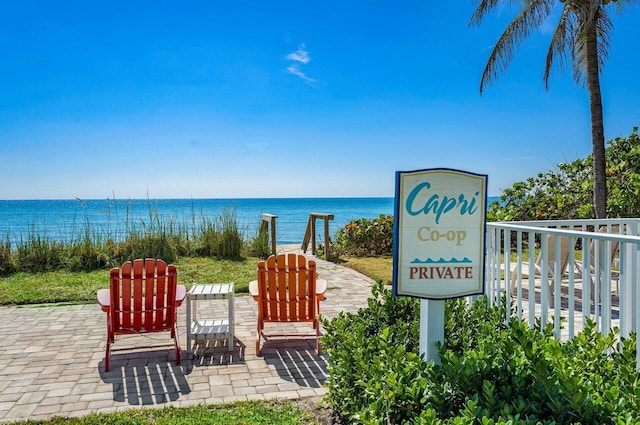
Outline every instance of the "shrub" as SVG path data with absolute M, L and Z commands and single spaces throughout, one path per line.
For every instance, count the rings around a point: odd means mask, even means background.
M 440 351 L 441 365 L 426 364 L 418 354 L 419 314 L 418 301 L 410 298 L 395 297 L 378 282 L 373 288 L 373 296 L 366 307 L 356 314 L 342 313 L 331 321 L 322 320 L 326 330 L 323 343 L 329 355 L 328 400 L 342 421 L 371 424 L 432 423 L 595 424 L 637 423 L 640 419 L 640 385 L 635 368 L 635 336 L 622 340 L 615 329 L 607 335 L 596 332 L 595 324 L 591 321 L 579 335 L 566 343 L 554 339 L 552 324 L 544 328 L 531 328 L 524 322 L 506 318 L 504 307 L 487 305 L 486 298 L 478 300 L 469 307 L 464 299 L 446 301 L 445 341 Z
M 357 314 L 342 312 L 333 320 L 323 322 L 326 332 L 323 338 L 323 345 L 329 354 L 328 399 L 334 410 L 342 420 L 367 423 L 384 423 L 383 418 L 394 424 L 398 424 L 420 411 L 420 401 L 428 382 L 425 378 L 427 367 L 416 353 L 417 349 L 419 306 L 417 300 L 410 298 L 394 298 L 379 281 L 372 288 L 373 297 L 369 298 L 367 307 L 359 310 Z
M 335 248 L 338 253 L 356 256 L 387 255 L 391 255 L 393 251 L 393 216 L 389 215 L 380 215 L 379 217 L 371 220 L 364 218 L 352 221 L 348 223 L 335 234 Z
M 504 189 L 499 201 L 489 205 L 487 216 L 488 221 L 540 220 L 557 219 L 584 219 L 596 217 L 593 202 L 593 168 L 592 155 L 583 158 L 557 164 L 551 169 L 522 181 L 514 183 L 512 187 Z M 606 155 L 607 188 L 608 192 L 607 213 L 609 217 L 637 217 L 640 213 L 640 137 L 636 126 L 629 136 L 616 138 L 607 142 Z

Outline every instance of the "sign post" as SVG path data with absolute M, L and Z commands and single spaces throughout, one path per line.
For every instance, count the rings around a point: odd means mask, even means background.
M 434 300 L 420 299 L 420 326 L 419 349 L 421 355 L 423 355 L 426 362 L 433 360 L 436 365 L 440 363 L 438 352 L 437 343 L 444 341 L 444 328 L 445 306 L 445 301 L 441 300 Z
M 420 339 L 420 352 L 427 361 L 439 362 L 437 343 L 444 341 L 444 303 L 446 299 L 484 294 L 484 262 L 487 176 L 458 170 L 446 169 L 427 169 L 396 173 L 396 187 L 394 225 L 394 246 L 393 291 L 395 296 L 409 296 L 421 298 Z

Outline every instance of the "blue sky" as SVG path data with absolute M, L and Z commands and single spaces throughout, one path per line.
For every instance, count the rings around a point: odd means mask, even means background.
M 480 96 L 479 79 L 492 45 L 514 15 L 514 9 L 501 9 L 478 28 L 467 26 L 475 5 L 472 1 L 262 1 L 97 1 L 3 0 L 0 4 L 0 199 L 133 198 L 188 198 L 393 196 L 395 172 L 438 167 L 455 168 L 489 175 L 489 196 L 559 162 L 586 156 L 591 150 L 588 92 L 573 82 L 570 72 L 554 73 L 548 93 L 541 79 L 551 25 L 534 34 L 516 54 L 508 71 Z M 606 139 L 628 135 L 640 122 L 639 33 L 640 6 L 614 16 L 615 29 L 602 79 Z

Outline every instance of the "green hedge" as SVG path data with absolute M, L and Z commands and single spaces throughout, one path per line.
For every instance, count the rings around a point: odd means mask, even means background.
M 331 321 L 323 321 L 326 331 L 323 343 L 329 355 L 328 399 L 337 415 L 346 423 L 381 424 L 415 423 L 420 424 L 539 424 L 621 424 L 640 422 L 640 383 L 635 368 L 635 336 L 627 340 L 621 339 L 615 330 L 607 336 L 597 333 L 592 322 L 587 324 L 586 329 L 569 342 L 560 342 L 554 339 L 552 327 L 530 329 L 526 323 L 516 320 L 506 321 L 503 307 L 488 307 L 485 299 L 468 306 L 464 300 L 447 300 L 445 339 L 441 352 L 441 365 L 426 364 L 418 354 L 419 302 L 414 299 L 394 296 L 379 282 L 373 288 L 373 295 L 367 307 L 354 314 L 344 312 Z

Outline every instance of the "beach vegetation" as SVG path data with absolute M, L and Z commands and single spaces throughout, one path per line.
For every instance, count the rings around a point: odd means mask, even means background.
M 4 241 L 0 241 L 0 277 L 5 276 L 12 274 L 15 270 L 15 266 L 11 248 L 11 242 L 8 236 Z
M 578 84 L 587 88 L 589 96 L 592 148 L 591 162 L 592 164 L 593 212 L 598 219 L 607 218 L 607 171 L 605 153 L 603 106 L 600 84 L 600 76 L 607 54 L 613 31 L 613 22 L 610 16 L 610 10 L 614 4 L 621 6 L 635 3 L 635 0 L 560 0 L 523 2 L 522 7 L 495 43 L 485 66 L 480 83 L 480 93 L 506 70 L 515 52 L 522 44 L 524 40 L 549 23 L 550 18 L 557 19 L 546 58 L 543 79 L 546 88 L 549 88 L 549 79 L 553 66 L 557 64 L 561 71 L 566 63 L 571 63 L 573 77 Z M 479 25 L 491 11 L 501 11 L 503 6 L 513 2 L 494 0 L 480 0 L 470 20 L 470 25 Z M 560 13 L 556 15 L 555 4 L 560 8 Z
M 78 231 L 73 230 L 71 238 L 64 240 L 52 240 L 46 237 L 33 226 L 26 235 L 21 235 L 14 248 L 8 235 L 0 245 L 0 276 L 8 276 L 15 272 L 34 273 L 42 273 L 64 270 L 75 272 L 89 272 L 118 266 L 126 261 L 137 258 L 160 258 L 169 263 L 174 263 L 185 257 L 200 257 L 241 260 L 255 252 L 260 250 L 260 234 L 254 237 L 248 236 L 239 226 L 235 210 L 231 208 L 223 210 L 218 218 L 213 219 L 192 212 L 192 220 L 178 220 L 174 217 L 163 216 L 150 204 L 148 218 L 138 221 L 132 221 L 128 209 L 120 227 L 126 230 L 118 233 L 109 227 L 99 228 L 91 223 L 86 215 Z
M 201 233 L 200 237 L 194 239 L 198 240 L 198 245 L 196 251 L 198 255 L 216 258 L 240 258 L 243 253 L 244 242 L 242 233 L 239 228 L 236 217 L 236 212 L 232 209 L 228 208 L 223 210 L 220 216 L 217 220 L 211 220 L 205 217 L 202 218 Z
M 266 259 L 271 253 L 270 235 L 266 228 L 263 228 L 259 226 L 259 230 L 256 237 L 251 240 L 247 245 L 247 251 L 248 255 L 262 259 Z
M 488 221 L 519 221 L 565 219 L 582 219 L 595 218 L 595 208 L 593 202 L 593 164 L 592 155 L 586 157 L 556 164 L 552 169 L 540 173 L 536 176 L 515 183 L 509 188 L 504 189 L 499 200 L 489 205 L 487 215 Z M 608 217 L 638 217 L 640 213 L 640 137 L 636 126 L 628 137 L 617 137 L 607 142 L 606 157 L 608 193 L 607 211 Z
M 18 271 L 38 273 L 60 269 L 64 263 L 63 259 L 65 248 L 63 243 L 58 243 L 49 241 L 34 231 L 32 230 L 23 238 L 18 242 L 15 257 L 16 268 Z
M 627 339 L 621 337 L 617 329 L 607 334 L 597 332 L 595 322 L 589 321 L 584 330 L 568 342 L 554 339 L 552 324 L 530 328 L 527 323 L 513 318 L 507 320 L 504 306 L 490 306 L 484 297 L 469 305 L 465 299 L 447 300 L 445 306 L 445 338 L 440 348 L 440 364 L 426 363 L 419 353 L 420 301 L 410 297 L 395 297 L 379 282 L 373 286 L 367 307 L 355 313 L 342 312 L 332 320 L 322 319 L 326 331 L 322 343 L 329 355 L 327 400 L 344 423 L 389 424 L 459 424 L 463 423 L 502 424 L 557 424 L 580 423 L 605 424 L 636 423 L 640 422 L 640 382 L 637 378 L 635 355 L 635 333 Z
M 379 217 L 371 219 L 363 218 L 351 221 L 336 232 L 332 249 L 334 255 L 341 256 L 356 256 L 363 257 L 368 256 L 391 255 L 393 251 L 393 216 L 381 214 Z

